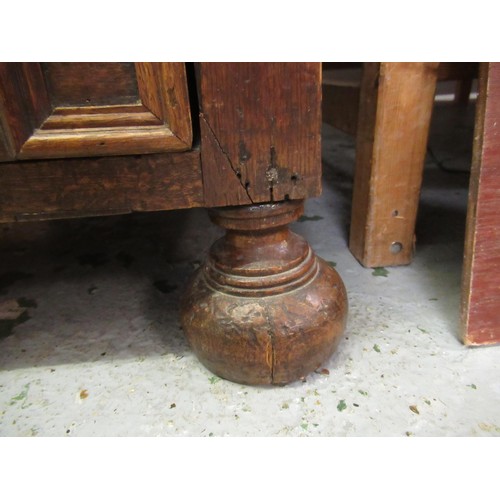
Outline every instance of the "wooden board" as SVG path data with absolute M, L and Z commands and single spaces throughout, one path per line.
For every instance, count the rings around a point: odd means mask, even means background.
M 366 63 L 363 71 L 356 145 L 356 158 L 352 213 L 349 246 L 355 257 L 366 267 L 390 266 L 411 263 L 414 247 L 414 231 L 435 89 L 438 63 Z
M 199 68 L 201 148 L 205 202 L 207 206 L 238 205 L 319 196 L 321 188 L 321 63 L 200 63 Z
M 53 219 L 128 213 L 136 211 L 155 211 L 203 206 L 203 191 L 199 150 L 191 152 L 137 156 L 28 161 L 0 164 L 0 222 Z
M 99 63 L 91 62 L 83 63 L 54 62 L 40 64 L 46 81 L 51 103 L 55 106 L 95 106 L 124 104 L 139 101 L 139 94 L 134 63 Z
M 475 132 L 467 217 L 462 294 L 462 340 L 467 345 L 491 344 L 500 342 L 500 155 L 500 63 L 481 63 Z

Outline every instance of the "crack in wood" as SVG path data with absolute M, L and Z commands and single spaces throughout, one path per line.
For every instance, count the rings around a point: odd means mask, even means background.
M 205 124 L 210 133 L 218 147 L 227 160 L 230 167 L 233 171 L 238 180 L 238 181 L 243 188 L 251 203 L 253 204 L 254 202 L 248 190 L 249 184 L 248 182 L 243 182 L 241 178 L 241 174 L 239 170 L 235 168 L 228 153 L 226 152 L 215 133 L 213 129 L 206 118 L 203 113 L 200 113 L 200 118 Z
M 268 332 L 270 340 L 271 349 L 270 372 L 270 376 L 271 384 L 273 384 L 275 375 L 274 376 L 276 360 L 275 343 L 275 336 L 273 328 L 273 324 L 271 320 L 271 314 L 266 304 L 264 304 L 264 312 L 265 318 L 268 324 Z

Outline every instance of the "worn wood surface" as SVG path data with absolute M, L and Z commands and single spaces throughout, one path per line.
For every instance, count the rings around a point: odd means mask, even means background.
M 206 206 L 237 205 L 318 196 L 321 191 L 321 152 L 320 145 L 321 123 L 321 67 L 319 63 L 201 63 L 198 67 L 201 111 L 200 116 L 202 163 Z
M 482 63 L 479 84 L 479 94 L 477 103 L 475 132 L 467 217 L 462 292 L 462 338 L 465 344 L 472 345 L 492 344 L 500 342 L 500 281 L 499 277 L 500 265 L 500 133 L 498 125 L 500 118 L 500 63 Z
M 171 151 L 187 151 L 192 145 L 191 119 L 185 65 L 180 63 L 32 63 L 0 63 L 0 86 L 1 140 L 0 159 L 7 160 L 157 153 Z
M 356 144 L 356 161 L 349 247 L 357 259 L 366 267 L 388 266 L 406 264 L 411 261 L 414 247 L 414 232 L 428 135 L 433 105 L 438 63 L 366 63 L 364 69 L 361 90 L 358 129 Z
M 135 211 L 155 211 L 203 206 L 203 193 L 199 151 L 192 152 L 137 156 L 28 161 L 23 162 L 5 163 L 0 166 L 0 222 L 9 222 L 23 220 L 37 220 L 127 213 Z
M 189 284 L 181 304 L 181 318 L 183 329 L 194 351 L 202 362 L 217 375 L 239 383 L 252 384 L 285 384 L 298 379 L 317 369 L 332 355 L 344 331 L 347 312 L 347 300 L 345 288 L 338 274 L 327 264 L 315 256 L 305 240 L 288 230 L 287 224 L 299 217 L 303 210 L 302 200 L 245 207 L 216 209 L 210 213 L 212 220 L 226 229 L 226 235 L 212 246 L 208 258 Z
M 114 105 L 131 103 L 139 101 L 139 92 L 135 72 L 134 63 L 111 63 L 81 62 L 77 63 L 59 62 L 41 63 L 47 86 L 53 106 L 87 106 Z

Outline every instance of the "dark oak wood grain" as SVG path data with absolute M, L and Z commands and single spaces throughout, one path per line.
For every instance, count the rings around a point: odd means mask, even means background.
M 479 94 L 477 103 L 475 132 L 467 217 L 463 279 L 462 286 L 462 338 L 465 344 L 472 345 L 500 343 L 500 280 L 498 275 L 500 268 L 500 134 L 498 125 L 500 120 L 500 63 L 481 63 L 479 84 Z
M 124 213 L 139 211 L 153 211 L 195 207 L 203 205 L 203 193 L 199 152 L 195 150 L 190 152 L 139 156 L 52 160 L 5 163 L 0 166 L 0 222 L 78 217 Z
M 320 148 L 321 126 L 321 68 L 319 63 L 201 63 L 199 67 L 199 80 L 201 113 L 200 120 L 205 200 L 207 206 L 235 205 L 303 198 L 320 195 L 321 152 Z
M 76 63 L 66 62 L 41 63 L 51 101 L 54 106 L 85 106 L 114 105 L 131 103 L 139 101 L 139 92 L 135 72 L 134 63 L 120 62 L 109 63 L 83 62 Z

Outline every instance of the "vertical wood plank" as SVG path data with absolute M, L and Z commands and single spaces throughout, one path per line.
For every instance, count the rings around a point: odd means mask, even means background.
M 476 112 L 476 120 L 467 217 L 462 290 L 462 341 L 468 345 L 492 344 L 500 342 L 500 281 L 499 277 L 500 263 L 500 133 L 499 129 L 500 117 L 500 63 L 482 63 L 480 68 L 479 91 Z
M 164 120 L 163 106 L 160 88 L 161 88 L 161 82 L 159 72 L 159 67 L 160 63 L 154 63 L 142 62 L 140 63 L 135 63 L 135 68 L 139 95 L 141 102 L 148 109 L 157 117 L 162 120 Z
M 191 109 L 188 92 L 186 67 L 185 63 L 162 63 L 161 68 L 161 75 L 164 105 L 164 109 L 166 120 L 172 131 L 178 138 L 189 146 L 192 146 L 193 136 L 191 118 Z
M 152 63 L 142 62 L 135 64 L 139 93 L 142 103 L 156 116 L 165 122 L 169 127 L 173 134 L 188 146 L 192 146 L 192 131 L 190 105 L 187 84 L 187 77 L 184 63 Z
M 207 206 L 235 205 L 303 198 L 320 195 L 321 189 L 321 68 L 319 63 L 201 63 L 199 67 L 200 87 L 202 162 L 205 198 Z
M 358 129 L 356 144 L 356 161 L 349 247 L 355 257 L 366 267 L 401 265 L 411 262 L 414 246 L 414 233 L 426 148 L 435 92 L 438 63 L 367 63 L 364 68 L 361 90 Z

